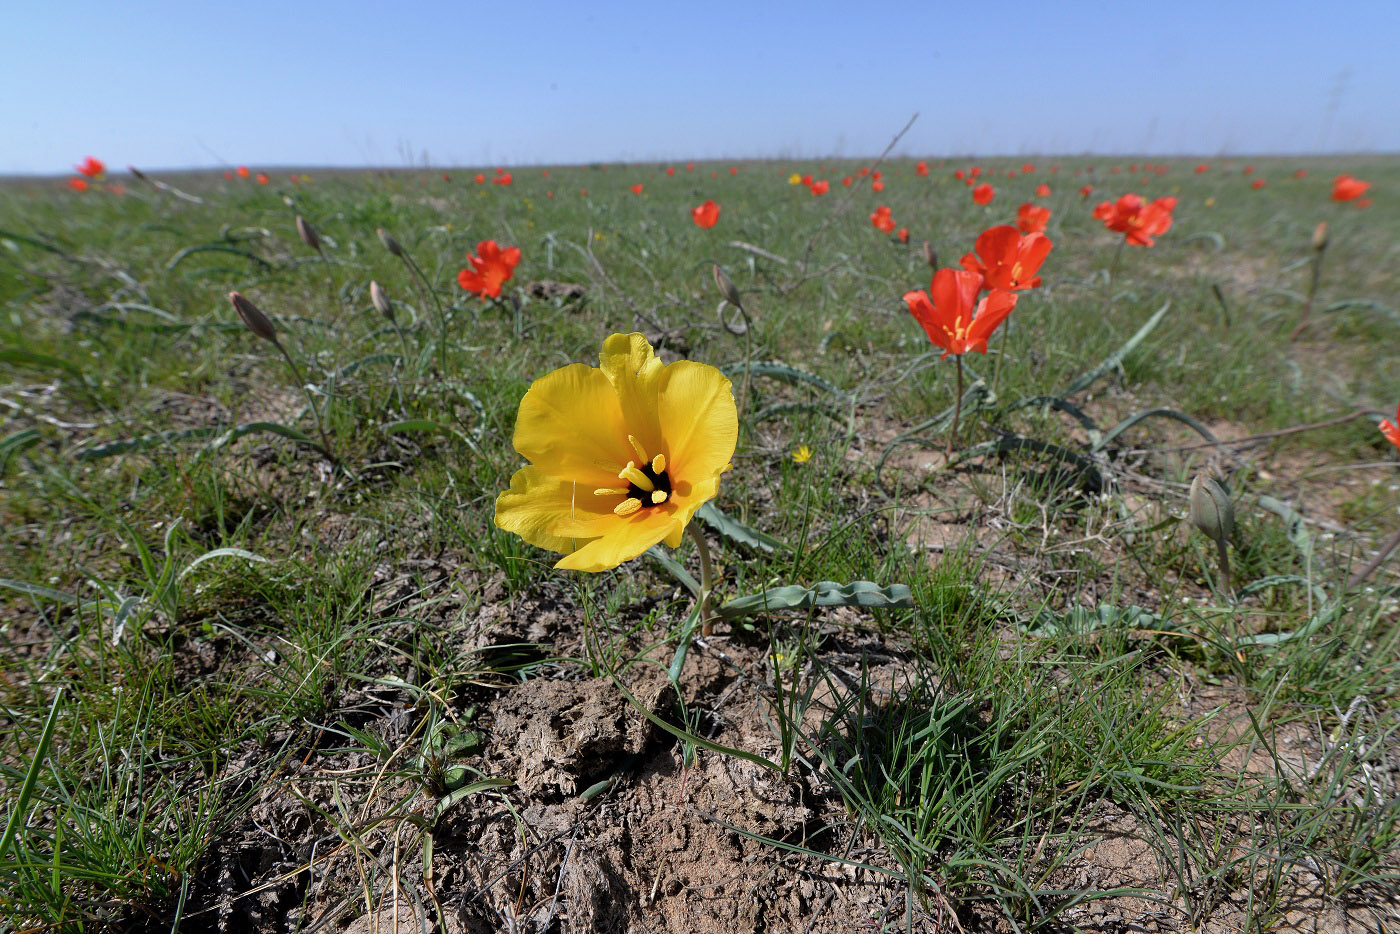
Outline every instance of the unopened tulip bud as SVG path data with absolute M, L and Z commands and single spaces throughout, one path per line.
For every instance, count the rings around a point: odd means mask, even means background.
M 376 229 L 378 237 L 386 249 L 393 255 L 399 257 L 404 256 L 404 249 L 398 241 L 381 227 Z
M 298 214 L 295 220 L 296 228 L 300 237 L 307 246 L 319 252 L 321 251 L 321 241 L 313 226 Z
M 229 298 L 240 318 L 248 329 L 257 336 L 275 344 L 277 340 L 275 328 L 270 319 L 253 303 L 236 291 L 229 293 Z
M 1325 220 L 1316 226 L 1312 236 L 1311 243 L 1313 250 L 1320 253 L 1325 250 L 1328 244 L 1330 231 L 1329 225 Z
M 713 276 L 717 287 L 723 298 L 735 307 L 742 308 L 742 304 L 739 293 L 735 286 L 722 268 L 716 264 L 713 268 Z
M 938 261 L 936 252 L 932 247 L 929 241 L 924 241 L 922 249 L 923 255 L 928 266 L 932 269 L 936 271 Z
M 1222 544 L 1229 541 L 1233 533 L 1235 520 L 1233 504 L 1229 494 L 1219 482 L 1207 472 L 1203 471 L 1193 479 L 1190 490 L 1190 517 L 1193 524 L 1212 540 Z
M 132 165 L 128 165 L 127 168 L 128 172 L 141 181 L 148 181 L 147 176 L 142 172 Z
M 377 281 L 370 281 L 370 296 L 372 304 L 384 317 L 393 323 L 394 317 L 393 305 Z

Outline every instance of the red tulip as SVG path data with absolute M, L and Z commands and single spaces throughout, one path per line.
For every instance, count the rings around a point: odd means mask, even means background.
M 1043 183 L 1036 188 L 1035 193 L 1035 197 L 1047 197 L 1051 194 L 1051 190 L 1047 184 Z
M 707 200 L 705 203 L 691 210 L 692 218 L 695 224 L 702 229 L 712 229 L 718 221 L 720 213 L 720 207 L 712 200 Z
M 1381 432 L 1385 438 L 1398 448 L 1400 448 L 1400 407 L 1397 407 L 1396 420 L 1394 423 L 1384 419 L 1380 422 L 1379 427 Z
M 241 179 L 248 179 L 250 176 L 250 170 L 245 166 L 239 166 L 236 170 L 237 176 Z
M 630 191 L 635 195 L 641 195 L 643 191 L 643 184 L 639 183 L 630 186 Z
M 1079 189 L 1079 191 L 1082 200 L 1087 198 L 1094 190 L 1094 185 L 1086 185 Z
M 830 189 L 829 181 L 821 180 L 811 185 L 809 189 L 812 195 L 817 196 L 822 196 L 828 193 Z
M 674 167 L 668 167 L 666 170 L 666 175 L 669 177 L 674 177 L 675 173 Z
M 907 292 L 903 297 L 910 312 L 924 329 L 931 342 L 943 350 L 944 360 L 949 354 L 960 355 L 967 352 L 986 353 L 987 340 L 1014 308 L 1018 297 L 1009 292 L 995 291 L 978 301 L 983 279 L 977 273 L 961 270 L 943 269 L 934 274 L 928 293 L 922 290 Z
M 84 161 L 75 167 L 76 171 L 89 178 L 95 178 L 105 173 L 105 164 L 101 161 L 89 155 L 85 157 Z
M 1247 165 L 1243 170 L 1243 175 L 1248 176 L 1253 174 L 1256 168 L 1252 165 Z
M 1209 170 L 1209 166 L 1206 164 L 1198 164 L 1194 170 L 1195 174 L 1205 174 Z
M 965 176 L 965 172 L 960 169 L 954 172 L 954 178 L 959 181 L 964 180 Z
M 1128 245 L 1150 247 L 1154 245 L 1154 238 L 1168 231 L 1173 221 L 1172 214 L 1177 202 L 1175 198 L 1160 198 L 1146 205 L 1140 196 L 1133 194 L 1123 195 L 1117 202 L 1103 202 L 1095 208 L 1093 216 L 1103 221 L 1109 230 L 1124 233 Z
M 90 185 L 84 178 L 73 178 L 68 181 L 69 187 L 76 192 L 88 192 Z
M 1303 169 L 1298 169 L 1293 173 L 1293 177 L 1300 180 L 1305 178 L 1308 175 L 1307 170 Z
M 886 234 L 894 232 L 896 225 L 891 213 L 891 209 L 887 206 L 879 206 L 870 216 L 872 225 Z
M 269 176 L 265 173 L 260 172 L 256 177 L 257 184 L 266 185 L 270 182 Z
M 474 182 L 477 184 L 484 184 L 486 181 L 486 176 L 482 173 L 477 173 L 474 177 Z
M 694 162 L 686 162 L 686 172 L 694 172 Z
M 739 171 L 738 167 L 730 167 L 729 171 L 731 176 L 737 175 Z
M 1360 197 L 1371 187 L 1371 183 L 1360 180 L 1349 174 L 1341 174 L 1334 181 L 1331 196 L 1332 200 L 1339 202 L 1346 202 L 1355 200 Z
M 1035 165 L 1027 163 L 1021 167 L 1021 173 L 1024 175 L 1034 173 L 1036 169 Z
M 916 164 L 915 171 L 918 176 L 923 177 L 928 177 L 929 173 L 929 169 L 927 163 L 921 160 L 920 162 Z
M 976 187 L 973 192 L 973 199 L 976 204 L 983 206 L 990 204 L 994 197 L 994 189 L 992 185 L 985 183 Z
M 1017 217 L 1017 227 L 1023 233 L 1039 233 L 1044 231 L 1051 214 L 1050 209 L 1029 203 L 1019 206 Z
M 498 298 L 503 284 L 512 278 L 513 271 L 522 256 L 519 248 L 513 247 L 503 250 L 492 240 L 480 242 L 475 255 L 468 255 L 467 260 L 471 268 L 459 270 L 458 282 L 460 287 L 483 298 Z
M 1251 187 L 1252 189 L 1257 190 L 1261 189 L 1265 187 L 1265 180 L 1259 179 L 1252 182 Z
M 965 255 L 961 261 L 962 268 L 982 276 L 984 289 L 1014 291 L 1040 287 L 1042 280 L 1036 274 L 1052 247 L 1052 242 L 1041 233 L 1033 233 L 1023 236 L 1017 228 L 1009 226 L 999 226 L 987 230 L 976 239 L 975 252 Z
M 513 177 L 511 173 L 497 169 L 497 177 L 493 179 L 493 184 L 504 187 L 512 185 Z
M 885 186 L 883 180 L 877 179 L 872 182 L 871 187 L 872 192 L 879 193 L 883 191 Z
M 907 228 L 900 228 L 896 234 L 896 238 L 900 243 L 905 244 L 909 243 L 910 235 Z
M 847 187 L 851 187 L 853 183 L 852 177 L 848 176 L 842 179 L 843 186 Z

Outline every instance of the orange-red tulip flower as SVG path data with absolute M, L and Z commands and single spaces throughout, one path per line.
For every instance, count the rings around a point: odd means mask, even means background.
M 85 157 L 84 161 L 75 167 L 76 171 L 89 178 L 95 178 L 105 173 L 105 164 L 101 161 L 89 155 Z
M 1360 197 L 1371 187 L 1371 183 L 1360 180 L 1349 174 L 1344 174 L 1337 177 L 1334 181 L 1331 196 L 1333 201 L 1342 202 L 1353 201 Z
M 1035 189 L 1035 197 L 1047 197 L 1051 194 L 1051 190 L 1048 184 L 1042 183 Z
M 642 183 L 638 183 L 630 186 L 630 191 L 635 195 L 641 195 L 644 187 Z
M 269 184 L 270 180 L 269 176 L 265 173 L 258 173 L 256 180 L 258 184 L 263 185 Z
M 479 185 L 481 184 L 485 184 L 486 180 L 486 176 L 482 173 L 477 173 L 474 177 L 474 182 Z
M 993 291 L 979 302 L 978 297 L 982 287 L 982 277 L 976 273 L 963 270 L 941 269 L 934 275 L 928 293 L 922 290 L 907 292 L 903 297 L 910 312 L 920 324 L 933 344 L 943 350 L 942 358 L 969 352 L 986 353 L 988 339 L 1014 308 L 1018 296 L 1006 291 Z
M 982 277 L 984 289 L 1014 291 L 1040 287 L 1041 279 L 1037 274 L 1052 246 L 1052 242 L 1041 233 L 1022 234 L 1017 228 L 1009 226 L 997 226 L 981 234 L 975 243 L 975 252 L 965 255 L 960 262 L 963 268 Z
M 1079 189 L 1079 191 L 1082 200 L 1086 199 L 1094 190 L 1094 185 L 1086 185 Z
M 1400 448 L 1400 407 L 1397 407 L 1396 419 L 1394 423 L 1383 419 L 1380 423 L 1379 427 L 1381 432 L 1385 438 L 1398 448 Z
M 918 176 L 923 177 L 928 177 L 929 173 L 929 169 L 927 163 L 921 160 L 920 162 L 916 164 L 915 171 Z
M 692 219 L 697 226 L 704 230 L 712 229 L 718 221 L 720 213 L 720 207 L 712 200 L 707 200 L 704 204 L 691 209 Z
M 511 173 L 498 170 L 498 175 L 493 180 L 493 184 L 504 187 L 512 185 L 513 177 Z
M 1051 209 L 1027 203 L 1018 208 L 1017 219 L 1017 228 L 1023 233 L 1040 233 L 1044 231 L 1051 214 Z
M 76 192 L 84 192 L 88 191 L 90 186 L 87 180 L 80 178 L 73 178 L 68 181 L 69 187 Z
M 1109 230 L 1124 233 L 1128 245 L 1150 247 L 1155 243 L 1154 238 L 1168 231 L 1173 221 L 1172 214 L 1177 202 L 1176 198 L 1159 198 L 1149 204 L 1144 204 L 1143 199 L 1134 193 L 1122 196 L 1117 202 L 1103 202 L 1095 208 L 1093 216 L 1103 221 Z
M 1209 166 L 1206 164 L 1200 164 L 1195 167 L 1194 172 L 1196 174 L 1204 174 L 1209 171 Z
M 885 186 L 883 180 L 877 179 L 872 182 L 871 187 L 872 192 L 879 193 L 883 191 Z
M 498 298 L 503 284 L 512 278 L 514 269 L 521 259 L 521 251 L 516 246 L 502 250 L 493 240 L 479 243 L 475 255 L 468 255 L 467 260 L 471 268 L 459 270 L 458 282 L 460 287 L 483 298 Z
M 1307 174 L 1307 170 L 1303 169 L 1297 169 L 1293 174 L 1293 178 L 1300 180 L 1306 178 Z
M 1023 175 L 1035 173 L 1036 169 L 1034 164 L 1027 163 L 1022 166 L 1021 171 Z
M 250 176 L 250 170 L 245 166 L 240 166 L 235 170 L 237 175 L 240 179 L 248 179 Z
M 963 170 L 959 169 L 954 172 L 954 178 L 960 181 L 965 180 L 966 174 Z
M 813 196 L 822 196 L 828 193 L 830 189 L 829 181 L 824 180 L 815 182 L 808 188 Z
M 985 183 L 974 188 L 973 193 L 973 199 L 976 204 L 982 206 L 990 205 L 994 197 L 994 189 L 992 185 Z
M 674 177 L 675 173 L 675 167 L 668 167 L 666 170 L 666 175 L 669 177 Z
M 900 243 L 905 244 L 909 243 L 910 235 L 907 228 L 900 228 L 896 234 L 896 238 Z
M 1261 179 L 1256 179 L 1251 184 L 1251 188 L 1256 191 L 1265 187 L 1265 180 Z
M 895 229 L 896 224 L 892 216 L 891 209 L 887 206 L 879 206 L 870 216 L 872 226 L 886 234 L 892 233 Z

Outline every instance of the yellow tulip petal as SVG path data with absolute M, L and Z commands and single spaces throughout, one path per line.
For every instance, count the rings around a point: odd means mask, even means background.
M 642 554 L 649 548 L 671 535 L 676 525 L 674 518 L 665 511 L 664 507 L 641 511 L 628 520 L 620 522 L 607 534 L 585 544 L 556 563 L 555 568 L 595 572 L 611 569 Z
M 532 545 L 556 552 L 572 551 L 578 541 L 574 536 L 587 520 L 599 518 L 598 508 L 611 509 L 612 502 L 595 496 L 583 485 L 549 476 L 531 465 L 516 471 L 512 476 L 510 489 L 499 494 L 496 503 L 495 523 L 499 528 L 517 535 Z M 572 517 L 576 527 L 562 528 L 564 522 Z
M 607 377 L 599 369 L 575 363 L 536 379 L 521 401 L 513 439 L 515 449 L 543 473 L 578 481 L 591 489 L 616 485 L 616 473 L 633 455 L 627 438 L 618 397 Z
M 664 429 L 668 451 L 668 469 L 672 477 L 682 477 L 693 482 L 721 473 L 732 458 L 737 442 L 738 428 L 737 411 L 730 380 L 713 367 L 689 361 L 682 361 L 666 367 L 660 386 L 660 420 Z
M 665 451 L 664 426 L 659 422 L 657 397 L 663 373 L 667 369 L 655 355 L 651 345 L 641 333 L 614 334 L 605 340 L 600 356 L 601 371 L 613 388 L 627 433 L 635 437 L 644 449 L 653 455 Z

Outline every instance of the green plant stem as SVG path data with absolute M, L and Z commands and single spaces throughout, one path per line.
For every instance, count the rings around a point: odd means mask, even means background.
M 306 396 L 310 408 L 322 443 L 322 451 L 332 463 L 339 463 L 332 451 L 328 437 L 323 425 L 320 413 L 311 394 L 309 387 L 300 369 L 295 362 L 280 340 L 273 339 L 273 342 L 285 359 Z
M 995 399 L 999 383 L 999 378 L 1002 367 L 1002 363 L 1006 350 L 1005 346 L 1008 340 L 1010 325 L 1009 319 L 1002 331 L 1002 337 L 999 343 L 996 364 L 994 371 L 994 377 L 992 387 L 992 395 Z
M 1307 325 L 1313 306 L 1315 298 L 1320 282 L 1321 269 L 1325 250 L 1316 250 L 1312 265 L 1309 290 L 1297 324 L 1289 336 L 1290 342 L 1297 340 Z
M 1107 284 L 1111 288 L 1114 281 L 1126 246 L 1127 240 L 1126 236 L 1120 240 L 1120 241 L 1114 253 L 1108 272 Z
M 447 316 L 436 294 L 430 286 L 421 270 L 406 249 L 401 253 L 404 261 L 411 271 L 423 291 L 430 297 L 437 311 L 440 324 L 439 357 L 439 366 L 440 374 L 444 379 L 447 375 L 446 354 L 448 327 Z
M 1221 539 L 1215 539 L 1222 578 L 1222 591 L 1227 600 L 1233 601 L 1233 597 L 1230 562 L 1226 542 Z
M 963 394 L 963 369 L 960 354 L 955 357 L 956 363 L 956 382 L 955 405 L 953 420 L 946 447 L 946 457 L 951 460 L 954 445 L 959 428 L 961 404 Z
M 702 532 L 698 530 L 698 522 L 692 521 L 688 527 L 691 537 L 696 544 L 700 559 L 701 567 L 700 591 L 698 596 L 697 612 L 700 618 L 702 635 L 711 635 L 714 621 L 709 612 L 711 595 L 713 586 L 713 568 L 709 548 Z

